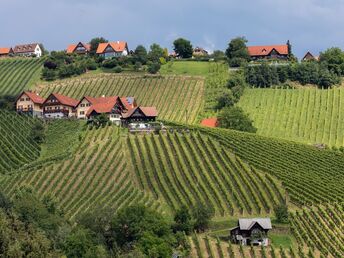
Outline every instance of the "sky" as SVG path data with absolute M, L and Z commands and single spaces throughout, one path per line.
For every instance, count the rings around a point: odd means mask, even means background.
M 47 50 L 64 50 L 68 44 L 76 43 L 80 41 L 87 42 L 93 37 L 102 36 L 111 41 L 123 40 L 127 41 L 130 49 L 134 49 L 139 44 L 149 47 L 153 42 L 172 50 L 174 40 L 179 37 L 183 37 L 191 41 L 194 47 L 199 46 L 211 51 L 219 49 L 224 51 L 231 39 L 238 36 L 244 36 L 248 41 L 247 45 L 263 45 L 284 44 L 290 39 L 294 53 L 300 58 L 308 51 L 317 54 L 329 47 L 335 46 L 344 48 L 344 0 L 172 0 L 124 0 L 120 1 L 116 0 L 0 0 L 0 47 L 13 46 L 17 44 L 38 42 L 43 44 Z

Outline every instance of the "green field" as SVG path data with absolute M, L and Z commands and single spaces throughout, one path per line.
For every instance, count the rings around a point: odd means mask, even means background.
M 20 167 L 25 164 L 29 163 L 33 161 L 39 157 L 40 150 L 40 146 L 35 142 L 33 140 L 31 136 L 31 132 L 35 119 L 30 118 L 26 117 L 20 116 L 12 112 L 0 110 L 0 174 L 7 173 L 16 169 Z
M 27 89 L 31 87 L 35 80 L 39 80 L 40 72 L 42 67 L 42 63 L 41 59 L 27 58 L 29 59 L 6 59 L 0 60 L 0 95 L 11 95 L 15 96 L 25 89 Z
M 126 75 L 106 74 L 102 74 L 78 78 L 68 79 L 57 82 L 44 84 L 39 86 L 35 90 L 45 97 L 52 92 L 60 93 L 74 98 L 79 99 L 86 95 L 97 97 L 104 95 L 108 96 L 112 95 L 127 96 L 131 96 L 136 98 L 138 104 L 144 106 L 156 106 L 159 113 L 159 119 L 181 122 L 195 123 L 199 113 L 203 109 L 204 86 L 204 79 L 200 77 L 178 76 L 163 76 Z
M 258 134 L 271 137 L 276 137 L 293 140 L 309 144 L 323 143 L 327 145 L 339 147 L 344 145 L 344 117 L 343 113 L 344 105 L 344 88 L 336 88 L 327 90 L 323 90 L 312 88 L 304 88 L 302 89 L 247 89 L 241 99 L 238 105 L 244 109 L 250 116 L 258 130 Z
M 173 62 L 169 62 L 161 67 L 160 73 L 163 74 L 187 75 L 205 76 L 209 73 L 211 68 L 213 64 L 210 62 L 206 62 L 186 61 L 171 61 Z

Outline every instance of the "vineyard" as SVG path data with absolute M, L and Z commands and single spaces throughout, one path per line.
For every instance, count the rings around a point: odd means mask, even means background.
M 216 141 L 198 133 L 189 134 L 178 134 L 135 136 L 128 137 L 127 143 L 128 147 L 141 189 L 149 192 L 157 198 L 164 199 L 171 209 L 175 210 L 182 204 L 192 206 L 197 202 L 203 202 L 212 205 L 215 209 L 217 216 L 223 216 L 237 214 L 267 214 L 271 212 L 274 206 L 284 201 L 284 194 L 280 185 L 270 176 L 260 172 L 249 166 L 238 157 L 220 146 Z
M 265 247 L 245 247 L 237 245 L 232 244 L 228 241 L 222 241 L 218 238 L 211 237 L 206 235 L 193 234 L 188 240 L 191 247 L 190 257 L 195 258 L 275 258 L 279 257 L 283 258 L 314 257 L 320 257 L 320 253 L 317 251 L 313 251 L 307 248 L 297 249 L 293 248 L 273 247 L 275 246 Z
M 34 119 L 18 115 L 14 113 L 6 111 L 0 110 L 0 174 L 4 174 L 9 172 L 22 166 L 38 158 L 40 151 L 40 147 L 37 143 L 32 140 L 31 134 L 32 128 L 35 121 Z
M 310 209 L 305 209 L 301 211 L 297 211 L 296 214 L 292 214 L 291 221 L 292 229 L 299 245 L 306 245 L 312 248 L 316 248 L 320 250 L 322 254 L 326 256 L 330 254 L 334 257 L 344 257 L 344 206 L 342 205 L 335 204 L 335 206 L 326 205 Z
M 77 214 L 99 206 L 104 207 L 109 206 L 118 209 L 131 203 L 143 203 L 156 209 L 160 210 L 160 203 L 154 201 L 151 195 L 139 190 L 132 181 L 132 177 L 128 175 L 129 171 L 123 150 L 122 141 L 120 135 L 120 128 L 110 126 L 100 129 L 86 130 L 81 140 L 78 144 L 78 151 L 74 154 L 60 161 L 56 160 L 51 163 L 49 159 L 42 165 L 38 163 L 37 167 L 33 166 L 21 173 L 16 173 L 9 176 L 4 176 L 0 178 L 0 184 L 4 192 L 11 196 L 14 194 L 16 188 L 22 186 L 31 186 L 36 192 L 42 196 L 49 193 L 53 194 L 59 201 L 60 206 L 64 210 L 67 217 L 72 218 Z
M 35 78 L 39 76 L 42 65 L 42 61 L 39 59 L 5 59 L 0 61 L 0 95 L 10 95 L 15 96 L 25 89 L 30 88 L 32 83 Z
M 159 112 L 159 119 L 181 122 L 194 123 L 198 114 L 203 107 L 204 83 L 203 78 L 195 77 L 167 76 L 163 77 L 149 76 L 139 76 L 103 74 L 101 76 L 94 75 L 90 77 L 86 77 L 82 78 L 65 80 L 59 82 L 42 85 L 35 89 L 41 95 L 46 97 L 49 93 L 54 92 L 66 95 L 74 98 L 79 99 L 86 95 L 97 97 L 104 95 L 108 96 L 112 95 L 127 96 L 131 96 L 135 97 L 140 105 L 145 106 L 156 106 Z
M 341 153 L 337 153 L 329 150 L 319 150 L 314 147 L 282 140 L 273 139 L 256 135 L 221 129 L 200 129 L 205 133 L 217 139 L 224 147 L 232 150 L 239 156 L 257 168 L 267 172 L 278 178 L 286 189 L 289 197 L 292 202 L 299 205 L 310 205 L 322 203 L 340 202 L 344 202 L 344 173 L 344 157 Z
M 306 88 L 302 89 L 247 89 L 239 102 L 239 106 L 243 108 L 250 116 L 258 130 L 257 134 L 288 139 L 310 144 L 323 143 L 332 146 L 340 147 L 344 145 L 344 116 L 342 111 L 344 107 L 344 88 L 336 88 L 327 90 L 323 90 L 311 88 Z

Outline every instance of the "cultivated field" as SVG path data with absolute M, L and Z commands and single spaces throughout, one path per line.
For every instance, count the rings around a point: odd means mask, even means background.
M 314 147 L 282 140 L 258 136 L 251 134 L 221 129 L 201 129 L 201 130 L 217 139 L 225 148 L 229 148 L 236 154 L 249 163 L 257 168 L 267 172 L 276 177 L 280 180 L 287 191 L 289 199 L 296 204 L 301 205 L 310 205 L 322 203 L 330 203 L 337 202 L 342 203 L 344 200 L 344 173 L 344 158 L 343 154 L 328 150 L 319 150 Z
M 324 143 L 328 145 L 337 147 L 344 146 L 344 116 L 343 112 L 344 106 L 344 88 L 337 88 L 326 90 L 322 90 L 311 88 L 305 88 L 303 89 L 247 89 L 239 102 L 239 106 L 243 108 L 250 116 L 258 130 L 257 134 L 268 136 L 283 138 L 311 144 L 320 143 Z
M 11 95 L 15 96 L 25 89 L 28 89 L 31 85 L 33 81 L 39 77 L 42 66 L 42 61 L 39 59 L 35 59 L 6 59 L 0 60 L 0 95 Z
M 131 96 L 135 97 L 139 104 L 143 106 L 156 106 L 159 112 L 159 119 L 188 123 L 193 123 L 196 121 L 198 114 L 203 107 L 204 87 L 204 79 L 199 77 L 173 76 L 155 76 L 102 74 L 103 75 L 88 76 L 81 78 L 70 79 L 52 83 L 47 83 L 38 87 L 35 90 L 40 92 L 41 95 L 46 97 L 49 93 L 54 92 L 60 93 L 78 99 L 86 95 L 98 97 L 104 95 L 108 96 L 112 95 L 127 96 Z
M 56 197 L 62 209 L 64 210 L 67 217 L 72 218 L 77 214 L 92 208 L 109 206 L 118 209 L 131 203 L 142 203 L 160 210 L 160 204 L 151 197 L 149 193 L 145 193 L 136 186 L 123 149 L 123 142 L 120 136 L 120 129 L 114 126 L 111 126 L 101 129 L 86 130 L 83 134 L 82 140 L 76 144 L 76 152 L 66 156 L 57 157 L 44 160 L 19 173 L 0 177 L 0 184 L 3 191 L 11 197 L 14 193 L 16 188 L 23 186 L 30 186 L 41 196 L 50 193 Z M 50 144 L 58 147 L 58 142 Z M 76 125 L 70 125 L 71 130 Z M 56 127 L 61 126 L 57 123 Z
M 34 119 L 17 115 L 16 113 L 0 110 L 0 174 L 4 174 L 9 172 L 22 166 L 38 158 L 40 153 L 40 146 L 33 141 L 31 135 L 31 130 L 35 121 Z

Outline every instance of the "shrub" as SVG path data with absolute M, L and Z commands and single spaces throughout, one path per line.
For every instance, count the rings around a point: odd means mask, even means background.
M 159 63 L 155 62 L 153 63 L 149 63 L 148 66 L 148 72 L 152 74 L 156 74 L 160 69 L 161 67 Z
M 123 71 L 122 67 L 118 65 L 118 66 L 115 67 L 114 70 L 115 73 L 121 73 Z
M 257 130 L 253 125 L 252 121 L 244 112 L 241 108 L 237 107 L 225 107 L 221 112 L 219 116 L 219 119 L 220 127 L 231 129 L 235 130 L 248 132 L 255 133 Z

